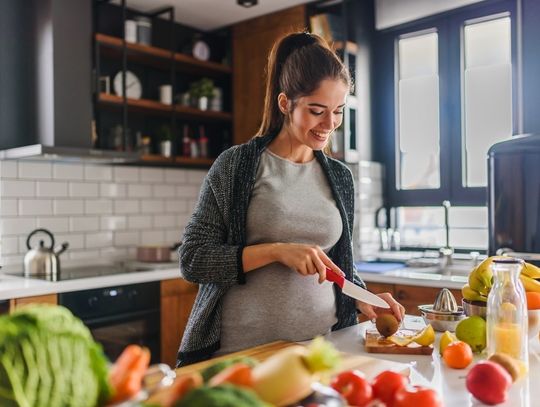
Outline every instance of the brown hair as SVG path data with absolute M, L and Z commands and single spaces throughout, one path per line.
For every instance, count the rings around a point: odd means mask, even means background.
M 282 91 L 292 102 L 291 111 L 295 106 L 295 101 L 300 97 L 309 95 L 315 91 L 323 80 L 327 79 L 342 80 L 347 86 L 351 88 L 351 80 L 348 70 L 337 56 L 330 48 L 325 40 L 317 35 L 305 32 L 287 34 L 275 43 L 269 55 L 267 68 L 266 91 L 262 123 L 256 136 L 279 132 L 283 126 L 285 117 L 278 107 L 278 96 Z

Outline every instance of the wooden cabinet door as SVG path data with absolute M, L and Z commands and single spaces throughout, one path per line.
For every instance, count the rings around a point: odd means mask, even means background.
M 306 23 L 306 13 L 305 6 L 301 5 L 233 25 L 233 83 L 234 121 L 233 141 L 235 145 L 245 142 L 253 137 L 261 125 L 265 91 L 265 73 L 268 55 L 275 41 L 285 34 L 295 31 L 304 30 Z
M 424 287 L 405 285 L 395 285 L 395 297 L 406 309 L 406 314 L 420 315 L 417 306 L 425 304 L 433 304 L 438 294 L 441 290 L 441 288 Z M 459 306 L 461 303 L 462 296 L 460 290 L 452 289 L 451 291 Z
M 12 311 L 21 306 L 33 303 L 43 303 L 57 305 L 57 294 L 49 294 L 47 295 L 35 296 L 19 298 L 14 299 L 10 300 L 10 310 Z
M 174 367 L 176 363 L 178 349 L 199 287 L 182 279 L 175 279 L 161 281 L 161 361 Z

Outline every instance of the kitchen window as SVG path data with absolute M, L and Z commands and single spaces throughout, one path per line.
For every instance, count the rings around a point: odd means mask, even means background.
M 518 133 L 516 85 L 516 8 L 514 0 L 488 0 L 382 31 L 378 34 L 376 81 L 377 86 L 375 127 L 378 135 L 375 156 L 386 165 L 386 205 L 406 212 L 406 207 L 413 207 L 416 214 L 424 208 L 426 212 L 421 218 L 430 219 L 428 207 L 440 206 L 443 200 L 451 201 L 453 207 L 485 207 L 487 200 L 487 151 L 492 144 L 508 139 Z M 419 232 L 422 228 L 416 225 L 411 229 L 399 224 L 392 227 L 401 229 L 402 244 L 406 246 L 418 245 L 420 241 L 440 242 L 429 228 L 424 228 L 424 237 Z M 486 219 L 474 225 L 478 237 L 466 247 L 476 247 L 484 233 L 481 229 L 487 222 L 487 211 L 480 211 Z M 456 229 L 450 234 L 456 236 L 468 236 Z M 405 221 L 406 216 L 398 216 L 397 221 Z

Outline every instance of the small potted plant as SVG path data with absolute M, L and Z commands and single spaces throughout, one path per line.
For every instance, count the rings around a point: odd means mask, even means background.
M 211 79 L 207 78 L 203 78 L 198 81 L 191 83 L 189 91 L 190 95 L 197 101 L 197 107 L 201 110 L 208 110 L 209 99 L 213 97 L 214 93 L 214 83 Z
M 169 126 L 164 125 L 159 128 L 158 132 L 158 136 L 160 141 L 160 155 L 167 157 L 171 157 L 172 151 L 172 134 L 171 130 Z

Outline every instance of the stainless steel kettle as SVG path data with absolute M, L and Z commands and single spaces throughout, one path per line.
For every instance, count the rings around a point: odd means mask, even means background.
M 69 244 L 66 242 L 62 243 L 59 247 L 54 248 L 55 241 L 52 233 L 45 229 L 36 229 L 29 234 L 26 243 L 28 250 L 24 258 L 24 276 L 52 276 L 57 275 L 60 271 L 60 265 L 58 256 L 68 248 Z M 45 247 L 43 239 L 39 241 L 39 246 L 32 248 L 30 244 L 31 237 L 38 233 L 43 233 L 49 236 L 50 240 L 50 247 Z

